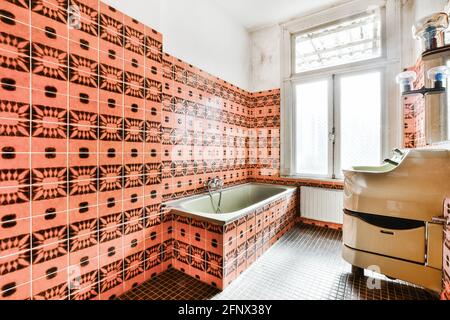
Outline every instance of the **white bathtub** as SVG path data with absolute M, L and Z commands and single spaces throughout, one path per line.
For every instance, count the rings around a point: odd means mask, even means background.
M 215 213 L 208 193 L 165 203 L 167 207 L 180 215 L 191 217 L 212 222 L 216 224 L 226 224 L 242 217 L 254 210 L 292 193 L 296 191 L 296 187 L 275 185 L 254 183 L 250 183 L 224 189 L 222 193 L 221 213 Z M 219 194 L 215 193 L 213 197 L 215 206 L 217 206 Z

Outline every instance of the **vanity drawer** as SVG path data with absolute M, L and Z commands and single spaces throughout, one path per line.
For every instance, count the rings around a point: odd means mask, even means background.
M 395 226 L 388 228 L 384 226 L 379 226 L 368 222 L 359 217 L 345 213 L 344 218 L 343 239 L 345 245 L 354 249 L 378 254 L 419 263 L 425 263 L 425 242 L 426 230 L 425 225 L 408 229 Z

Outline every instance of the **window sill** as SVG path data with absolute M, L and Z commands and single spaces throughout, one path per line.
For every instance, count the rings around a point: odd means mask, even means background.
M 308 181 L 320 183 L 322 182 L 328 183 L 343 184 L 345 180 L 341 179 L 322 178 L 314 177 L 309 177 L 294 175 L 283 175 L 282 178 L 287 179 L 303 181 Z

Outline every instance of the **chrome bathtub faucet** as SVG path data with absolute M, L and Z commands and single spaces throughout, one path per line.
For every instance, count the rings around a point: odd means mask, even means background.
M 207 182 L 205 182 L 205 187 L 209 190 L 207 191 L 213 190 L 222 189 L 224 185 L 224 181 L 218 177 L 214 177 L 216 178 L 209 178 Z
M 216 178 L 208 179 L 208 180 L 205 184 L 205 188 L 206 188 L 208 192 L 210 197 L 213 210 L 217 213 L 221 213 L 221 209 L 222 191 L 224 185 L 224 181 L 218 177 L 214 177 Z M 217 192 L 218 190 L 219 194 L 219 199 L 218 203 L 217 208 L 215 208 L 213 196 L 213 192 Z

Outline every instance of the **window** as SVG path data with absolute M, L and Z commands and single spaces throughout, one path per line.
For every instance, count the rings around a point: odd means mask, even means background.
M 374 166 L 379 165 L 382 157 L 382 136 L 381 132 L 382 108 L 381 72 L 377 71 L 339 77 L 339 82 L 337 95 L 340 96 L 339 107 L 340 123 L 336 124 L 339 128 L 339 137 L 340 147 L 339 149 L 340 155 L 339 159 L 340 167 L 334 175 L 341 176 L 340 170 L 356 165 L 367 165 Z
M 400 95 L 395 80 L 395 75 L 401 72 L 399 44 L 401 40 L 400 34 L 393 31 L 401 29 L 400 2 L 388 1 L 356 0 L 310 16 L 291 21 L 282 25 L 282 73 L 281 130 L 281 175 L 289 176 L 324 179 L 343 178 L 343 170 L 352 166 L 365 165 L 378 166 L 393 148 L 401 147 L 403 132 L 402 112 Z M 347 16 L 349 11 L 355 12 L 354 16 Z M 389 40 L 385 37 L 389 32 Z
M 381 132 L 382 108 L 382 72 L 378 70 L 352 74 L 340 75 L 336 74 L 326 79 L 301 82 L 295 85 L 295 114 L 296 142 L 294 147 L 295 153 L 295 174 L 300 176 L 319 177 L 325 178 L 342 177 L 342 169 L 349 168 L 355 165 L 379 165 L 382 157 L 382 136 Z
M 378 12 L 357 17 L 338 23 L 334 23 L 326 27 L 320 28 L 310 31 L 300 33 L 294 37 L 295 43 L 295 73 L 299 73 L 318 69 L 346 64 L 380 57 L 382 53 L 381 46 L 381 18 Z

